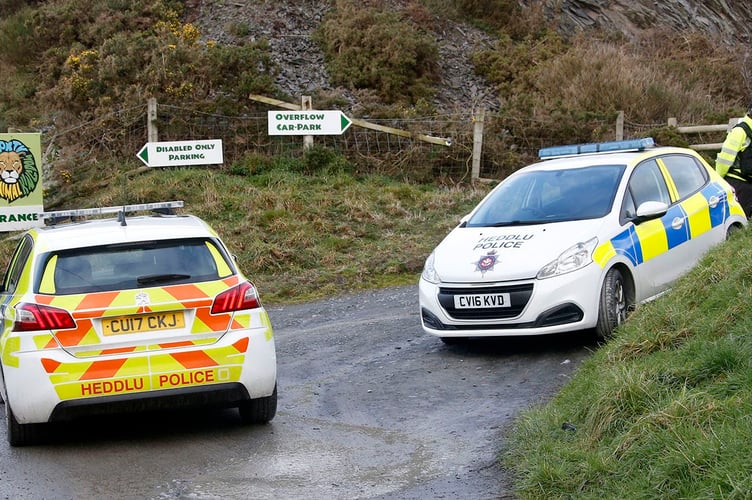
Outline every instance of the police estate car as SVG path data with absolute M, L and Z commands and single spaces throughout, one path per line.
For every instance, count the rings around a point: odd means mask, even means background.
M 694 150 L 671 147 L 656 147 L 651 138 L 548 148 L 539 151 L 542 161 L 518 170 L 498 185 L 453 229 L 428 257 L 418 286 L 422 329 L 449 342 L 468 337 L 548 334 L 594 328 L 599 338 L 608 338 L 633 307 L 664 292 L 713 246 L 725 240 L 729 232 L 748 223 L 731 187 Z
M 133 211 L 154 210 L 172 212 L 182 201 L 44 213 L 45 219 L 115 213 L 118 217 L 49 225 L 29 230 L 21 238 L 7 268 L 0 292 L 2 327 L 0 342 L 0 391 L 5 404 L 8 441 L 15 446 L 31 444 L 38 439 L 44 423 L 112 412 L 205 405 L 239 408 L 240 418 L 247 423 L 264 423 L 275 417 L 277 402 L 275 343 L 271 324 L 254 285 L 244 277 L 215 231 L 196 216 L 167 214 L 129 216 Z

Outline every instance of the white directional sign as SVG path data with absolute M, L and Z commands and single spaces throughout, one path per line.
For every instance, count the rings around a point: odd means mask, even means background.
M 350 119 L 339 110 L 310 110 L 306 111 L 268 111 L 268 135 L 341 135 L 352 123 Z
M 195 141 L 154 142 L 146 143 L 136 156 L 148 167 L 223 164 L 222 140 L 199 140 Z

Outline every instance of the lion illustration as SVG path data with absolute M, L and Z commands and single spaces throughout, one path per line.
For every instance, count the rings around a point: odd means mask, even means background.
M 10 141 L 0 141 L 0 199 L 5 199 L 10 203 L 22 197 L 28 196 L 35 188 L 39 179 L 39 173 L 33 156 L 28 148 L 21 142 L 15 139 Z

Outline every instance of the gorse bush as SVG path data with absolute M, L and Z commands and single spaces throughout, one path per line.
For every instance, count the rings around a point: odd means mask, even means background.
M 3 45 L 7 48 L 1 57 L 28 75 L 26 82 L 16 81 L 13 86 L 17 89 L 33 81 L 36 107 L 56 112 L 58 118 L 68 116 L 73 120 L 84 120 L 110 112 L 115 108 L 142 104 L 147 97 L 155 97 L 162 103 L 189 101 L 201 110 L 214 110 L 224 106 L 236 113 L 248 106 L 247 95 L 251 92 L 264 92 L 273 87 L 271 76 L 274 64 L 264 41 L 236 46 L 223 45 L 202 40 L 198 26 L 180 21 L 182 2 L 166 0 L 106 1 L 84 0 L 42 3 L 36 9 L 24 8 L 0 23 Z M 15 91 L 8 89 L 4 107 L 11 112 L 28 112 L 28 106 Z M 20 116 L 14 116 L 14 121 L 22 122 Z
M 422 99 L 428 99 L 433 95 L 438 75 L 437 63 L 438 48 L 433 38 L 407 16 L 386 6 L 373 6 L 361 1 L 338 0 L 335 7 L 322 23 L 315 36 L 326 55 L 327 67 L 334 83 L 352 89 L 373 89 L 383 101 L 390 104 L 401 102 L 413 104 Z
M 680 123 L 705 123 L 726 122 L 730 114 L 740 114 L 748 99 L 743 73 L 744 69 L 735 50 L 721 44 L 712 44 L 706 37 L 690 34 L 684 37 L 681 49 L 677 47 L 676 37 L 657 29 L 638 43 L 615 43 L 606 37 L 595 37 L 590 32 L 567 40 L 552 30 L 542 30 L 520 40 L 502 34 L 495 49 L 478 52 L 474 60 L 477 70 L 497 87 L 502 104 L 501 117 L 508 122 L 512 135 L 519 137 L 535 137 L 546 131 L 545 137 L 560 143 L 609 139 L 614 127 L 604 130 L 598 123 L 613 122 L 618 111 L 623 111 L 631 122 L 646 124 L 666 123 L 668 117 L 676 117 Z

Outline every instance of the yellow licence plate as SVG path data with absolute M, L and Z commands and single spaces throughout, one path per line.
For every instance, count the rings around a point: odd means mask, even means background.
M 184 328 L 185 322 L 183 312 L 164 312 L 124 316 L 102 319 L 103 335 L 116 335 Z

